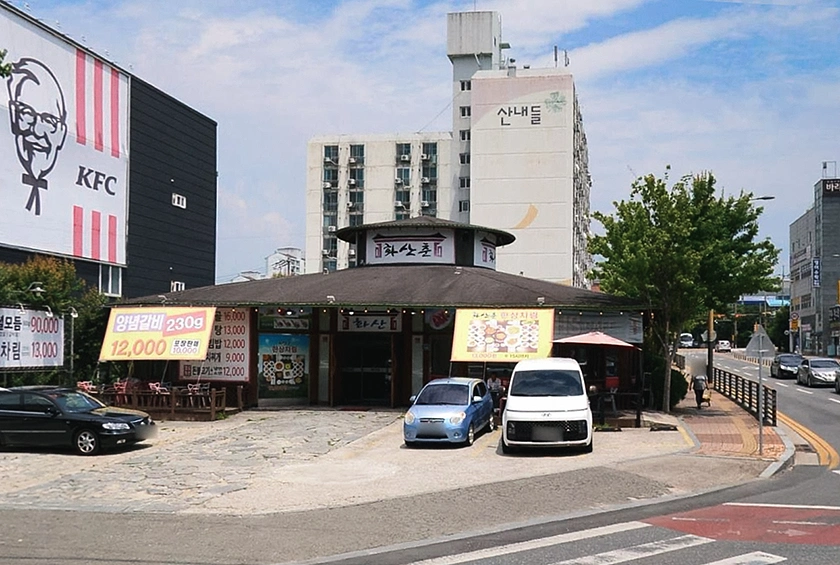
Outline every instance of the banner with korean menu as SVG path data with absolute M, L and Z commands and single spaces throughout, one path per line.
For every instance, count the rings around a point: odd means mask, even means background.
M 260 398 L 308 398 L 309 384 L 309 336 L 301 334 L 277 334 L 261 333 L 258 338 L 259 347 L 258 352 L 259 394 Z
M 249 375 L 248 370 L 251 352 L 250 341 L 250 321 L 247 308 L 218 308 L 216 311 L 206 357 L 201 360 L 180 361 L 179 366 L 179 378 L 183 380 L 207 380 L 233 382 L 247 382 Z
M 524 359 L 548 357 L 552 347 L 554 316 L 554 309 L 458 309 L 456 312 L 451 361 L 514 362 Z
M 100 354 L 100 360 L 185 360 L 202 359 L 206 358 L 216 307 L 158 307 L 124 308 L 116 307 L 111 309 L 109 320 Z
M 64 320 L 45 311 L 22 308 L 0 308 L 0 370 L 30 369 L 54 367 L 64 366 Z

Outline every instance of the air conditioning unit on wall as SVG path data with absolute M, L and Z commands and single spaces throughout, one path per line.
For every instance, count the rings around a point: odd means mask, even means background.
M 426 208 L 430 206 L 430 205 L 429 201 L 421 201 L 421 207 Z
M 400 156 L 400 161 L 403 162 L 410 162 L 411 158 L 411 156 L 409 155 L 405 155 L 405 154 Z

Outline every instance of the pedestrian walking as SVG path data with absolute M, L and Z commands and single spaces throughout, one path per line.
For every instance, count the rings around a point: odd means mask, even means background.
M 487 380 L 487 386 L 492 398 L 494 410 L 498 410 L 503 387 L 502 382 L 499 378 L 497 374 L 493 373 Z
M 704 394 L 708 387 L 706 376 L 702 374 L 698 374 L 693 376 L 691 380 L 691 387 L 694 391 L 696 400 L 697 408 L 700 409 L 702 404 L 704 401 Z

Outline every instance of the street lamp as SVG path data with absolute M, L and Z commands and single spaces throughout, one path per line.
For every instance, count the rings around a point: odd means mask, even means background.
M 72 306 L 67 310 L 71 317 L 70 347 L 70 366 L 69 371 L 71 387 L 73 385 L 74 363 L 74 324 L 75 320 L 78 316 L 78 311 Z
M 709 310 L 707 329 L 707 381 L 710 387 L 714 384 L 713 376 L 713 363 L 714 357 L 713 353 L 714 349 L 713 345 L 714 325 L 714 309 Z M 760 196 L 750 197 L 749 202 L 760 201 L 768 201 L 776 199 L 774 195 L 764 195 Z

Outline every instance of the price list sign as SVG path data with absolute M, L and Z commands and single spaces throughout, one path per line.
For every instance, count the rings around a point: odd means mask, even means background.
M 196 380 L 201 379 L 231 382 L 248 382 L 248 370 L 250 355 L 250 322 L 247 309 L 217 309 L 206 356 L 203 360 L 193 361 L 182 361 L 179 366 L 179 378 L 183 380 Z
M 0 370 L 59 367 L 64 365 L 64 324 L 61 318 L 48 315 L 45 311 L 13 308 L 0 308 Z
M 122 308 L 116 307 L 111 310 L 107 329 L 100 353 L 100 360 L 122 361 L 129 360 L 180 360 L 203 359 L 207 354 L 209 340 L 214 321 L 216 307 L 164 307 Z

